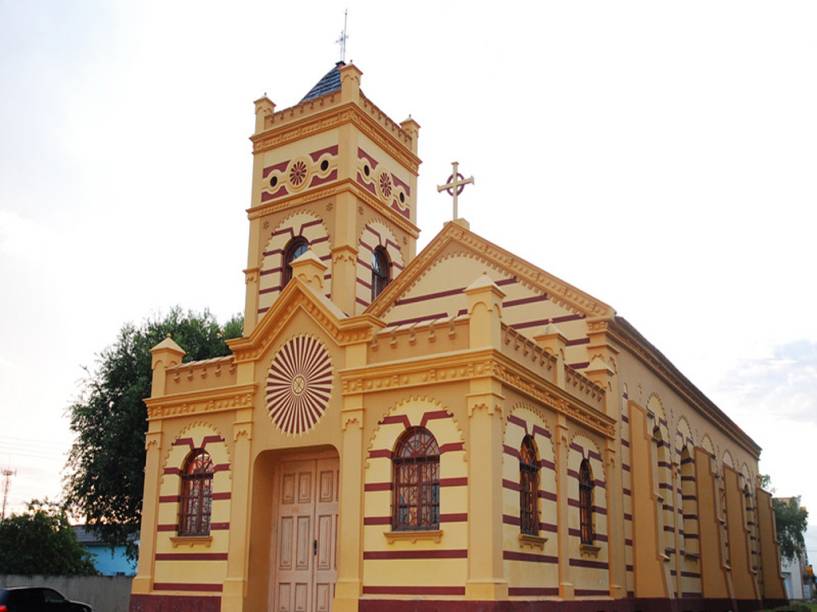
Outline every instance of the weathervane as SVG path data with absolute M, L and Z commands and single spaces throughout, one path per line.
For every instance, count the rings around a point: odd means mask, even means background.
M 340 47 L 340 61 L 345 63 L 346 51 L 346 42 L 348 38 L 347 31 L 347 25 L 348 9 L 345 9 L 344 14 L 344 27 L 341 33 L 339 38 L 336 42 Z
M 446 184 L 437 186 L 438 192 L 445 191 L 452 196 L 453 204 L 453 219 L 458 219 L 458 196 L 464 189 L 465 185 L 472 184 L 476 184 L 473 175 L 466 180 L 463 175 L 459 173 L 458 168 L 459 163 L 455 160 L 452 164 L 452 173 L 449 177 Z

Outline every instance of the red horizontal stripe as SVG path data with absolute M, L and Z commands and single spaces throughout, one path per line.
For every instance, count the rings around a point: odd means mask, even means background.
M 538 295 L 522 298 L 511 300 L 504 301 L 502 305 L 504 307 L 510 307 L 532 303 L 544 301 L 548 301 L 548 297 L 547 293 L 542 295 Z
M 554 556 L 529 553 L 524 553 L 513 551 L 503 551 L 503 559 L 528 562 L 543 563 L 548 563 L 553 564 L 558 563 L 558 558 Z
M 229 492 L 217 492 L 212 494 L 212 496 L 211 496 L 213 500 L 227 500 L 231 499 L 231 493 Z
M 559 595 L 559 589 L 556 587 L 508 587 L 508 596 L 555 596 Z
M 574 590 L 574 594 L 578 596 L 605 596 L 609 595 L 609 591 L 601 589 L 580 589 L 578 588 Z
M 189 591 L 221 592 L 223 588 L 222 584 L 187 583 L 173 583 L 155 582 L 153 586 L 153 590 Z
M 503 488 L 510 489 L 508 490 L 519 491 L 521 486 L 517 483 L 507 479 L 503 479 L 502 484 Z
M 527 434 L 527 422 L 524 420 L 514 415 L 510 415 L 508 418 L 508 422 L 512 423 L 524 429 Z
M 453 586 L 424 586 L 420 587 L 414 586 L 363 586 L 363 594 L 405 595 L 465 595 L 465 587 Z
M 379 483 L 366 483 L 364 486 L 364 491 L 388 491 L 392 489 L 392 482 L 381 482 Z
M 403 559 L 420 559 L 467 558 L 467 549 L 436 549 L 434 550 L 405 550 L 383 551 L 364 551 L 363 556 L 364 560 L 380 560 Z
M 159 498 L 159 502 L 162 503 L 178 502 L 179 500 L 179 496 L 177 495 L 168 495 L 166 496 L 160 496 Z
M 520 452 L 516 449 L 508 445 L 503 445 L 503 453 L 504 453 L 518 459 L 520 458 Z
M 608 563 L 603 561 L 596 561 L 581 559 L 570 559 L 569 564 L 570 566 L 586 568 L 599 569 L 608 569 Z
M 211 560 L 215 561 L 220 560 L 227 560 L 229 554 L 225 553 L 157 553 L 154 558 L 158 561 L 181 560 L 187 560 L 191 561 L 196 560 Z
M 460 477 L 458 478 L 450 478 L 440 479 L 439 484 L 441 486 L 466 486 L 468 483 L 468 477 Z
M 449 443 L 441 445 L 439 448 L 440 455 L 449 452 L 464 451 L 464 442 L 457 442 L 455 443 Z

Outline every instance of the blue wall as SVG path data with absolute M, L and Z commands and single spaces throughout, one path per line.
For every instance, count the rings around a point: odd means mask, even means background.
M 125 548 L 123 546 L 112 548 L 106 545 L 99 545 L 87 544 L 82 546 L 92 555 L 95 568 L 102 575 L 110 576 L 115 575 L 120 575 L 133 576 L 136 572 L 136 562 L 128 560 L 125 554 Z

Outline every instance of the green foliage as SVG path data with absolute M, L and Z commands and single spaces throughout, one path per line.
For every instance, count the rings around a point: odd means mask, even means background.
M 759 474 L 760 487 L 763 489 L 771 492 L 775 492 L 771 487 L 771 479 L 770 475 L 766 474 Z
M 124 545 L 132 557 L 136 552 L 131 537 L 138 532 L 142 501 L 145 457 L 146 409 L 143 399 L 149 397 L 152 377 L 150 349 L 169 335 L 186 351 L 185 361 L 200 360 L 230 354 L 225 340 L 241 336 L 243 320 L 240 316 L 233 317 L 222 328 L 208 310 L 201 313 L 185 312 L 176 307 L 166 317 L 147 320 L 139 327 L 129 324 L 123 326 L 115 342 L 98 356 L 98 368 L 83 381 L 80 398 L 69 409 L 71 430 L 77 435 L 66 465 L 65 497 L 73 513 L 85 517 L 88 526 L 94 529 L 102 541 L 112 546 Z
M 805 541 L 804 536 L 808 523 L 808 513 L 806 509 L 800 506 L 800 496 L 789 498 L 774 498 L 772 503 L 775 515 L 777 534 L 781 556 L 791 559 L 805 555 Z
M 0 574 L 33 575 L 95 575 L 96 571 L 93 565 L 91 556 L 78 542 L 64 509 L 52 502 L 33 500 L 27 504 L 27 511 L 22 514 L 14 514 L 0 522 L 0 570 Z

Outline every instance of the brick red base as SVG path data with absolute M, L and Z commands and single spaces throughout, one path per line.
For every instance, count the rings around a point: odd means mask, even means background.
M 359 612 L 551 612 L 738 612 L 754 612 L 765 609 L 769 604 L 751 600 L 711 599 L 695 598 L 673 599 L 631 599 L 616 600 L 530 601 L 505 601 L 501 602 L 441 600 L 436 601 L 426 600 L 360 600 Z M 770 602 L 776 605 L 787 605 L 785 600 L 781 602 Z
M 359 612 L 578 612 L 751 612 L 787 605 L 787 600 L 768 600 L 764 601 L 692 598 L 676 599 L 631 599 L 616 600 L 542 601 L 505 601 L 501 602 L 450 600 L 389 600 L 365 599 L 360 601 Z M 131 595 L 129 612 L 220 612 L 220 596 Z
M 216 596 L 196 596 L 190 595 L 186 596 L 143 594 L 132 594 L 130 599 L 129 612 L 220 612 L 221 597 Z

